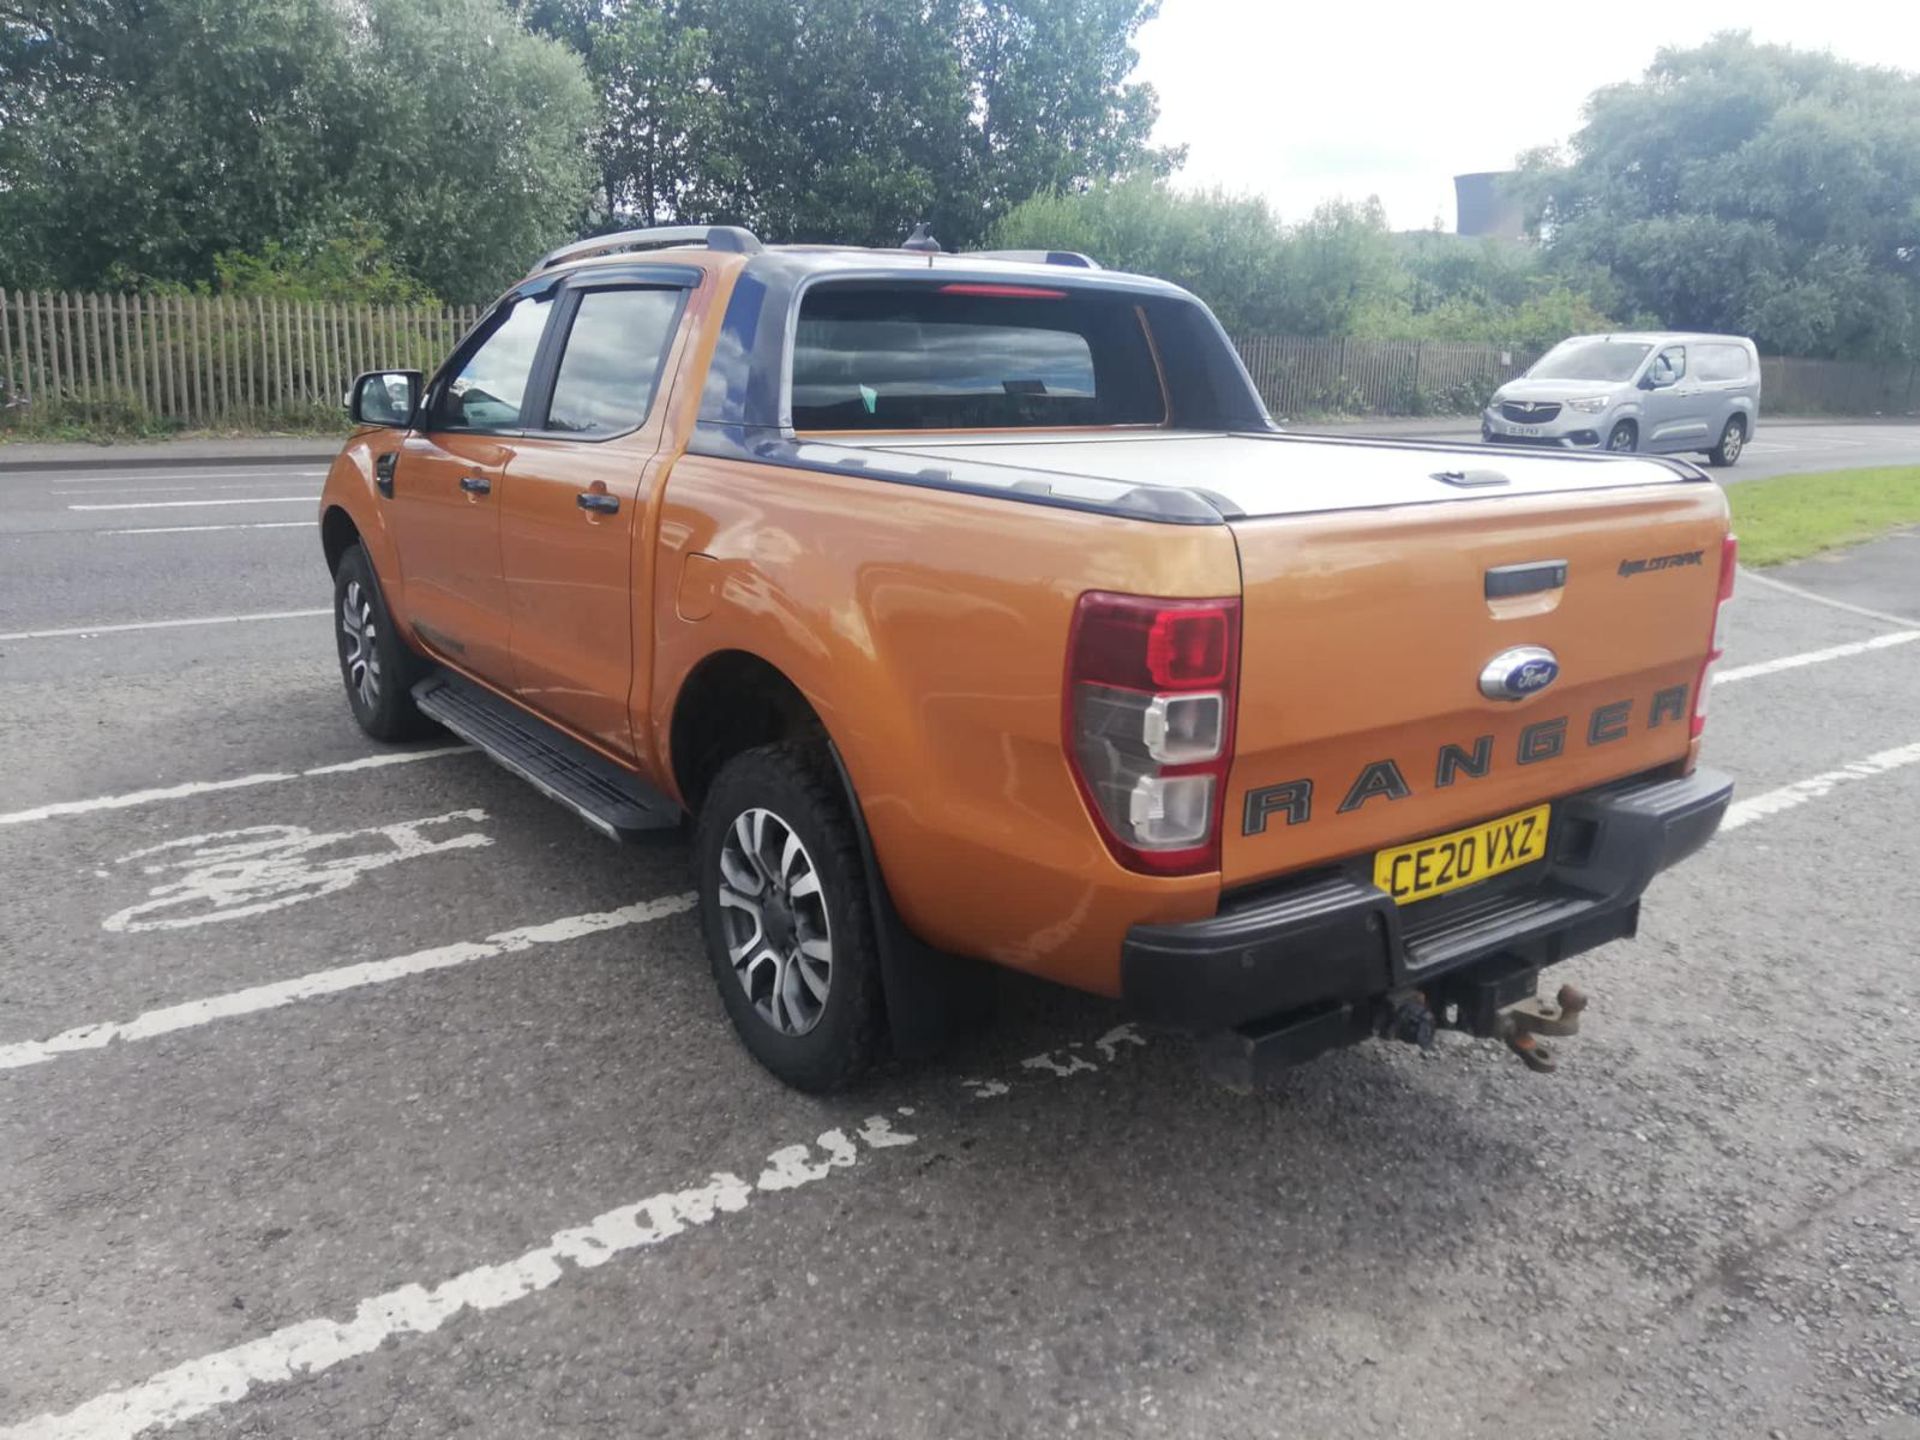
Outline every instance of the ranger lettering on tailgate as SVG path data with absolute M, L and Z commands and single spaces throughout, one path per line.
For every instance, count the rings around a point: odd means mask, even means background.
M 1315 781 L 1307 777 L 1250 789 L 1244 797 L 1242 831 L 1249 836 L 1264 833 L 1275 816 L 1291 827 L 1312 819 Z M 1409 798 L 1414 793 L 1399 762 L 1390 758 L 1367 763 L 1342 792 L 1338 813 L 1355 812 L 1375 798 L 1391 801 Z M 1447 743 L 1440 745 L 1434 767 L 1434 789 L 1446 789 L 1460 778 L 1481 779 L 1491 771 L 1495 759 L 1492 735 L 1481 735 L 1467 744 Z M 1559 716 L 1529 724 L 1519 735 L 1511 760 L 1516 765 L 1533 765 L 1558 758 L 1565 752 L 1571 717 Z M 1632 724 L 1633 700 L 1612 701 L 1593 708 L 1579 737 L 1587 749 L 1625 738 Z M 1677 685 L 1653 693 L 1644 724 L 1649 729 L 1687 719 L 1688 686 Z

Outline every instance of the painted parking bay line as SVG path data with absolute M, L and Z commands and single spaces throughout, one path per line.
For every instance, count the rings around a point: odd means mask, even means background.
M 558 943 L 683 913 L 693 908 L 695 896 L 683 892 L 608 911 L 586 913 L 536 925 L 502 931 L 478 941 L 452 943 L 387 959 L 342 966 L 143 1012 L 126 1021 L 99 1022 L 64 1031 L 45 1040 L 0 1044 L 0 1070 L 27 1068 L 74 1053 L 148 1039 L 314 999 Z
M 1846 765 L 1734 803 L 1722 823 L 1721 831 L 1729 831 L 1796 808 L 1824 797 L 1840 786 L 1886 774 L 1920 762 L 1920 741 L 1912 744 L 1883 751 Z
M 412 1336 L 432 1333 L 463 1314 L 496 1311 L 628 1254 L 658 1246 L 756 1205 L 870 1164 L 877 1153 L 916 1145 L 920 1137 L 897 1128 L 888 1115 L 868 1115 L 857 1129 L 830 1128 L 811 1141 L 785 1145 L 767 1154 L 754 1181 L 718 1169 L 690 1187 L 657 1193 L 553 1233 L 544 1243 L 504 1262 L 477 1266 L 432 1285 L 406 1284 L 359 1301 L 348 1321 L 317 1318 L 294 1322 L 250 1341 L 175 1365 L 139 1383 L 94 1397 L 64 1414 L 47 1413 L 0 1430 L 0 1440 L 129 1440 L 151 1429 L 172 1427 L 235 1403 L 259 1387 L 303 1380 Z M 977 1103 L 1056 1083 L 1044 1078 L 1095 1074 L 1120 1062 L 1121 1049 L 1145 1048 L 1148 1040 L 1131 1025 L 1120 1025 L 1098 1039 L 1023 1061 L 1017 1078 L 959 1081 L 962 1100 Z M 901 1105 L 894 1113 L 910 1122 L 916 1110 Z
M 463 744 L 371 755 L 296 771 L 263 772 L 216 781 L 198 781 L 77 801 L 55 802 L 19 811 L 0 814 L 0 826 L 106 811 L 119 810 L 201 795 L 313 777 L 322 777 L 435 759 L 468 752 L 471 748 Z
M 319 617 L 332 614 L 329 608 L 290 611 L 192 617 L 152 621 L 101 624 L 0 634 L 0 642 L 92 636 L 102 634 L 130 632 Z
M 1716 687 L 1907 644 L 1920 639 L 1920 630 L 1907 630 L 1888 633 L 1863 641 L 1846 643 L 1819 650 L 1790 655 L 1729 670 L 1717 676 L 1714 683 Z

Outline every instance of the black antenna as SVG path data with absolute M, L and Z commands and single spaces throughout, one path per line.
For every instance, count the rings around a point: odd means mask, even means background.
M 940 253 L 942 248 L 930 232 L 927 221 L 918 222 L 909 237 L 904 241 L 901 248 L 907 251 L 928 254 Z

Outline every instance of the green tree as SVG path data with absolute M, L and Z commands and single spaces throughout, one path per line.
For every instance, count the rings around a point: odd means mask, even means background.
M 328 0 L 50 0 L 29 12 L 0 8 L 0 283 L 73 286 L 211 283 L 221 254 L 315 256 L 369 226 L 401 271 L 453 300 L 485 295 L 541 248 L 572 233 L 587 197 L 588 169 L 582 146 L 594 109 L 579 63 L 560 46 L 526 34 L 496 0 L 367 0 L 351 8 Z
M 973 243 L 1007 206 L 1045 188 L 1074 189 L 1136 173 L 1166 173 L 1179 156 L 1147 144 L 1157 109 L 1151 87 L 1132 82 L 1134 34 L 1156 7 L 1148 0 L 761 0 L 520 0 L 527 25 L 578 50 L 600 93 L 598 222 L 736 221 L 772 240 L 894 244 L 921 219 L 950 247 Z
M 1524 166 L 1545 239 L 1557 259 L 1604 268 L 1625 311 L 1645 313 L 1670 326 L 1750 333 L 1765 349 L 1816 355 L 1920 354 L 1920 78 L 1724 34 L 1695 49 L 1662 51 L 1641 81 L 1596 91 L 1567 157 L 1535 153 Z
M 352 156 L 349 186 L 354 212 L 378 223 L 402 269 L 450 300 L 488 299 L 542 251 L 576 233 L 592 187 L 592 163 L 585 147 L 593 126 L 594 98 L 578 58 L 550 40 L 528 34 L 498 0 L 368 0 L 354 48 L 350 98 L 363 122 Z

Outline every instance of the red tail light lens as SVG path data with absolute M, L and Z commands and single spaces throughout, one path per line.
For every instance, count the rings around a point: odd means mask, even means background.
M 1720 573 L 1708 653 L 1702 665 L 1694 692 L 1694 702 L 1690 722 L 1690 737 L 1697 740 L 1703 733 L 1708 713 L 1711 689 L 1717 664 L 1724 654 L 1725 642 L 1725 618 L 1727 607 L 1733 596 L 1737 566 L 1737 539 L 1729 534 L 1723 540 Z
M 1239 599 L 1166 600 L 1093 592 L 1080 597 L 1070 637 L 1064 703 L 1064 740 L 1069 765 L 1106 844 L 1121 864 L 1146 873 L 1188 874 L 1217 868 L 1226 772 L 1231 760 L 1239 645 Z

